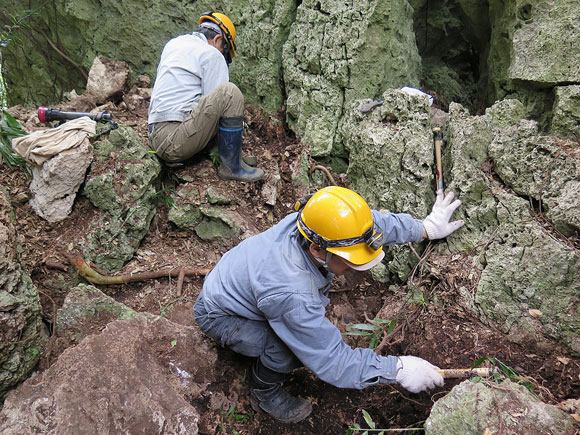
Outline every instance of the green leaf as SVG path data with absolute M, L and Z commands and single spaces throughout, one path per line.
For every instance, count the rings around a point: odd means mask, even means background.
M 488 360 L 488 357 L 480 357 L 472 366 L 472 368 L 475 368 L 482 364 L 483 362 Z
M 364 419 L 367 424 L 371 429 L 375 429 L 375 424 L 370 415 L 367 411 L 363 409 L 362 411 Z
M 177 340 L 172 340 L 171 342 L 171 346 L 174 347 L 177 345 Z
M 369 336 L 373 335 L 373 334 L 369 332 L 357 331 L 350 331 L 348 332 L 344 332 L 343 335 L 356 336 Z
M 374 331 L 377 327 L 372 325 L 366 324 L 350 324 L 346 326 L 357 329 L 370 331 Z
M 376 318 L 372 320 L 374 321 L 373 322 L 377 323 L 381 323 L 386 324 L 390 322 L 391 322 L 391 320 Z

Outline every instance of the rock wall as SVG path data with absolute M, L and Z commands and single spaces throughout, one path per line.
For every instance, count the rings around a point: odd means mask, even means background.
M 437 245 L 440 258 L 458 256 L 472 257 L 465 267 L 473 269 L 471 284 L 458 287 L 459 301 L 487 323 L 499 325 L 510 339 L 542 347 L 551 340 L 559 341 L 580 354 L 580 317 L 575 309 L 580 291 L 580 254 L 568 237 L 580 233 L 580 201 L 577 194 L 580 187 L 580 148 L 577 142 L 540 134 L 536 121 L 525 120 L 525 107 L 518 100 L 505 100 L 490 107 L 483 116 L 472 116 L 460 105 L 452 104 L 444 130 L 445 146 L 443 156 L 444 180 L 448 190 L 454 190 L 463 203 L 455 218 L 465 220 L 465 227 Z M 373 207 L 408 213 L 422 219 L 429 213 L 434 190 L 432 133 L 430 128 L 429 106 L 418 97 L 410 97 L 400 91 L 388 91 L 383 95 L 385 103 L 364 116 L 358 110 L 369 100 L 362 100 L 353 105 L 349 121 L 343 125 L 351 158 L 348 173 L 354 187 Z M 387 249 L 389 279 L 407 279 L 418 259 L 405 246 Z
M 19 260 L 19 240 L 12 221 L 11 205 L 7 194 L 0 189 L 0 405 L 9 391 L 28 377 L 36 365 L 40 357 L 43 340 L 42 333 L 41 307 L 38 292 L 30 277 L 22 267 Z
M 57 0 L 47 7 L 39 0 L 32 0 L 27 7 L 39 13 L 26 19 L 31 29 L 21 31 L 22 41 L 12 43 L 2 51 L 11 103 L 48 104 L 62 99 L 63 93 L 75 88 L 79 94 L 86 82 L 85 73 L 98 55 L 127 62 L 136 77 L 142 73 L 153 78 L 163 45 L 173 36 L 192 31 L 201 12 L 214 8 L 228 13 L 237 26 L 237 55 L 231 67 L 231 80 L 240 86 L 248 101 L 272 113 L 285 107 L 289 124 L 312 148 L 313 156 L 347 156 L 339 127 L 350 103 L 356 99 L 379 97 L 388 87 L 420 86 L 433 93 L 444 108 L 454 101 L 479 114 L 496 101 L 509 97 L 522 100 L 528 117 L 538 120 L 541 129 L 578 136 L 577 128 L 562 120 L 552 120 L 552 114 L 567 110 L 561 103 L 571 98 L 564 88 L 580 83 L 580 66 L 577 60 L 580 35 L 579 6 L 575 0 L 488 1 L 458 0 L 434 4 L 425 0 L 400 1 L 352 0 L 340 3 L 316 0 L 297 2 L 288 0 L 215 2 L 174 0 L 144 4 L 135 0 L 117 2 L 106 0 L 100 2 Z M 17 17 L 24 15 L 22 2 L 7 0 L 6 12 Z M 0 21 L 8 23 L 6 15 Z
M 287 122 L 307 143 L 312 144 L 312 156 L 323 156 L 332 153 L 340 155 L 342 151 L 333 147 L 340 147 L 341 140 L 337 130 L 346 105 L 359 98 L 371 98 L 380 95 L 385 88 L 419 85 L 420 60 L 415 45 L 412 23 L 413 10 L 407 2 L 352 1 L 339 3 L 330 1 L 312 1 L 301 2 L 287 42 L 284 46 L 284 78 L 287 94 Z

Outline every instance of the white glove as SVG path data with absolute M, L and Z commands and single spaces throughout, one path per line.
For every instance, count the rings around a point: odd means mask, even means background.
M 443 377 L 435 370 L 439 369 L 425 360 L 414 356 L 398 356 L 396 382 L 412 393 L 416 393 L 439 386 L 443 386 L 444 382 Z
M 424 227 L 428 237 L 431 240 L 444 238 L 464 225 L 464 221 L 460 220 L 449 222 L 452 214 L 461 204 L 460 200 L 453 201 L 455 195 L 453 191 L 449 193 L 444 197 L 443 190 L 438 190 L 436 200 L 431 213 L 427 216 L 423 222 Z

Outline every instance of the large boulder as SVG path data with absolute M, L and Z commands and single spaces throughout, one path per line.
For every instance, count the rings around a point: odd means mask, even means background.
M 427 215 L 433 204 L 434 197 L 433 156 L 433 137 L 431 127 L 429 102 L 427 97 L 410 95 L 400 90 L 391 89 L 382 94 L 383 104 L 368 113 L 361 113 L 360 109 L 370 102 L 367 100 L 361 100 L 351 104 L 348 117 L 346 116 L 341 128 L 346 147 L 350 154 L 347 174 L 351 182 L 351 187 L 365 198 L 372 208 L 399 213 L 407 213 L 421 220 Z M 405 247 L 394 246 L 387 249 L 388 270 L 396 279 L 405 280 L 410 273 L 417 260 L 412 251 Z
M 6 193 L 0 189 L 0 405 L 9 391 L 29 376 L 39 360 L 43 341 L 42 330 L 41 307 L 38 292 L 30 277 L 20 264 L 19 255 L 19 240 L 14 225 L 10 202 Z
M 500 325 L 510 339 L 540 344 L 548 338 L 561 341 L 575 352 L 580 352 L 580 318 L 575 311 L 580 287 L 577 277 L 580 260 L 574 248 L 561 233 L 578 231 L 577 198 L 571 194 L 580 179 L 575 158 L 557 146 L 558 141 L 550 137 L 538 135 L 536 123 L 523 119 L 524 107 L 517 100 L 504 100 L 486 111 L 485 115 L 472 117 L 460 106 L 452 105 L 446 131 L 447 147 L 445 157 L 450 188 L 458 193 L 464 204 L 455 214 L 466 221 L 465 227 L 447 239 L 447 244 L 441 246 L 440 252 L 463 253 L 475 257 L 472 285 L 461 292 L 464 305 L 470 307 L 484 320 Z M 544 212 L 537 213 L 541 204 Z
M 580 25 L 578 18 L 578 3 L 574 0 L 565 0 L 556 2 L 545 0 L 532 0 L 524 2 L 507 2 L 500 0 L 490 0 L 489 5 L 489 13 L 491 24 L 491 32 L 488 63 L 489 67 L 489 88 L 488 101 L 492 102 L 508 97 L 517 98 L 525 104 L 527 114 L 540 121 L 545 129 L 549 121 L 553 99 L 553 87 L 578 82 L 580 75 L 580 66 L 577 61 L 579 55 Z
M 156 183 L 161 171 L 161 166 L 158 160 L 146 147 L 133 129 L 122 126 L 110 133 L 108 138 L 95 143 L 96 158 L 91 167 L 82 193 L 101 211 L 98 217 L 91 223 L 91 227 L 82 245 L 85 257 L 95 262 L 99 267 L 108 271 L 118 270 L 132 258 L 140 243 L 147 233 L 156 209 L 157 191 Z
M 524 386 L 511 381 L 506 380 L 500 384 L 465 381 L 453 388 L 449 394 L 443 398 L 436 401 L 425 424 L 425 435 L 479 435 L 487 433 L 542 434 L 552 434 L 571 435 L 575 433 L 573 419 L 563 411 L 554 406 L 543 403 Z
M 57 316 L 57 339 L 55 343 L 58 347 L 69 346 L 52 366 L 24 383 L 8 397 L 0 415 L 0 434 L 40 433 L 53 434 L 103 433 L 164 433 L 181 434 L 214 433 L 218 423 L 216 413 L 222 407 L 228 407 L 237 400 L 237 389 L 221 391 L 216 374 L 217 353 L 214 345 L 196 328 L 177 324 L 164 318 L 147 313 L 138 313 L 119 303 L 92 286 L 81 284 L 71 290 Z
M 413 10 L 407 2 L 377 2 L 371 3 L 355 1 L 337 2 L 307 0 L 301 3 L 287 41 L 284 45 L 284 77 L 287 94 L 287 119 L 290 126 L 311 146 L 313 156 L 338 155 L 345 153 L 340 148 L 341 141 L 338 128 L 345 107 L 356 99 L 377 97 L 388 87 L 419 86 L 420 60 L 417 51 L 412 25 Z
M 76 346 L 65 350 L 54 364 L 41 374 L 28 380 L 9 396 L 0 414 L 0 431 L 4 434 L 39 433 L 54 434 L 103 433 L 156 433 L 197 434 L 199 425 L 199 413 L 187 398 L 196 397 L 206 390 L 208 374 L 212 372 L 215 359 L 208 358 L 193 360 L 191 349 L 202 351 L 208 347 L 193 329 L 177 325 L 161 317 L 151 319 L 121 320 L 108 324 L 102 333 L 89 336 Z
M 487 323 L 497 325 L 513 340 L 541 346 L 553 340 L 561 342 L 575 352 L 580 352 L 580 318 L 575 309 L 580 291 L 577 273 L 580 267 L 577 251 L 567 238 L 580 230 L 578 190 L 580 181 L 577 159 L 564 142 L 554 137 L 541 135 L 535 122 L 524 119 L 525 107 L 518 100 L 504 100 L 489 108 L 483 116 L 472 116 L 460 105 L 452 104 L 444 131 L 443 170 L 447 191 L 454 191 L 463 202 L 453 218 L 465 220 L 465 227 L 435 245 L 439 262 L 457 255 L 472 259 L 463 264 L 469 270 L 469 285 L 458 289 L 459 302 Z M 433 141 L 427 101 L 393 90 L 383 93 L 384 103 L 365 115 L 359 111 L 369 100 L 362 100 L 352 106 L 348 120 L 342 128 L 350 154 L 349 175 L 352 187 L 366 199 L 373 208 L 408 213 L 421 220 L 429 213 L 434 194 Z M 373 276 L 382 280 L 407 280 L 417 260 L 414 252 L 405 245 L 387 249 L 387 270 Z M 420 253 L 422 245 L 413 248 Z

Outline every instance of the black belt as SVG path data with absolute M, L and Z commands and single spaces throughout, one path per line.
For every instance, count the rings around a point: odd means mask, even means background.
M 152 123 L 148 125 L 148 131 L 150 135 L 153 132 L 154 128 L 157 123 Z

